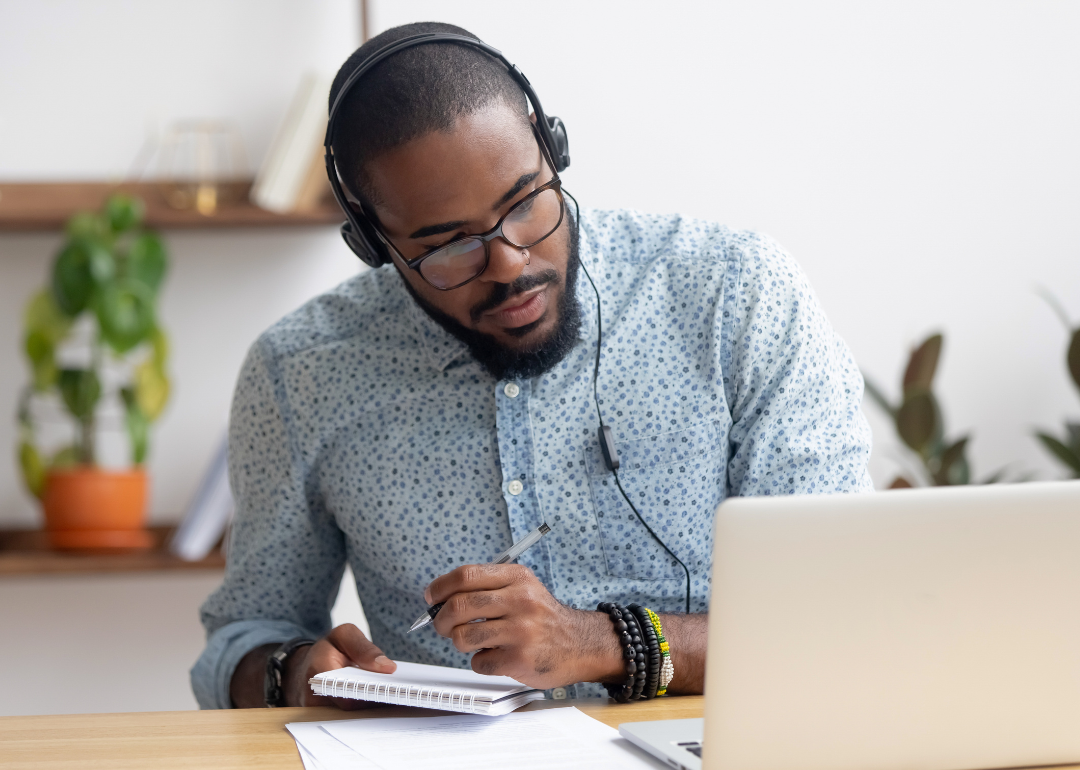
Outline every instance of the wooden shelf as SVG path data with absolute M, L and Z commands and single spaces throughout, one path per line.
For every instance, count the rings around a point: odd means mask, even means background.
M 196 562 L 183 561 L 166 550 L 166 545 L 176 527 L 149 527 L 156 543 L 153 548 L 145 550 L 89 552 L 55 551 L 49 547 L 44 530 L 0 530 L 0 577 L 45 574 L 74 574 L 163 571 L 172 570 L 224 570 L 225 560 L 217 548 L 207 558 Z
M 16 183 L 0 182 L 0 231 L 51 231 L 61 229 L 70 216 L 77 211 L 98 210 L 109 195 L 115 192 L 125 192 L 140 197 L 147 207 L 146 225 L 156 228 L 216 228 L 338 225 L 345 220 L 340 209 L 332 198 L 315 210 L 283 214 L 276 214 L 253 205 L 246 199 L 251 183 L 243 183 L 237 187 L 237 202 L 221 204 L 213 215 L 206 216 L 192 209 L 179 211 L 166 203 L 161 187 L 155 183 L 124 183 L 116 184 L 83 182 L 59 183 Z

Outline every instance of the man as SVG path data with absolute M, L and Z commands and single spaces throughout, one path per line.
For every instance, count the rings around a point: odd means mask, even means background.
M 599 602 L 639 603 L 657 612 L 672 653 L 671 693 L 702 692 L 714 507 L 727 496 L 868 491 L 869 430 L 859 410 L 863 383 L 847 348 L 831 329 L 799 267 L 769 239 L 705 222 L 624 212 L 581 211 L 564 195 L 547 140 L 535 129 L 522 88 L 493 57 L 466 45 L 443 42 L 411 46 L 378 63 L 345 93 L 331 138 L 340 179 L 373 226 L 391 264 L 361 274 L 279 322 L 253 345 L 239 379 L 231 418 L 230 471 L 237 509 L 225 582 L 202 607 L 209 644 L 191 674 L 202 707 L 326 704 L 305 685 L 315 673 L 350 665 L 391 673 L 395 658 L 507 675 L 563 698 L 604 694 L 596 682 L 619 686 L 627 677 L 618 634 Z M 347 559 L 373 633 L 370 641 L 352 624 L 330 630 L 329 612 Z M 391 29 L 362 46 L 337 73 L 331 105 L 356 67 L 390 43 L 423 32 L 470 34 L 450 25 L 424 23 Z M 514 564 L 491 567 L 485 563 L 544 521 L 553 532 Z M 601 420 L 611 428 L 621 467 L 615 476 L 596 437 Z M 445 601 L 431 628 L 406 633 L 425 606 Z M 266 671 L 281 671 L 282 691 L 264 692 Z

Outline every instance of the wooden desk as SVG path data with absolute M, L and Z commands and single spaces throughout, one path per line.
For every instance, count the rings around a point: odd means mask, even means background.
M 170 770 L 174 768 L 209 770 L 253 769 L 266 770 L 303 770 L 295 744 L 283 725 L 289 722 L 360 718 L 443 715 L 447 712 L 399 707 L 381 707 L 363 711 L 349 712 L 320 708 L 304 709 L 300 708 L 14 717 L 0 718 L 0 770 L 24 769 L 73 770 Z M 703 696 L 685 696 L 624 705 L 596 703 L 581 705 L 574 701 L 546 701 L 527 705 L 523 710 L 577 705 L 583 712 L 614 728 L 622 722 L 702 717 L 704 704 Z

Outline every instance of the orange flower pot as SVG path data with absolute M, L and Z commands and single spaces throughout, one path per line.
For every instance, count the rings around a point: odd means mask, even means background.
M 148 480 L 144 470 L 116 471 L 84 466 L 76 468 L 50 471 L 45 482 L 43 505 L 46 527 L 52 547 L 59 549 L 117 549 L 148 548 L 153 545 L 152 535 L 144 528 L 147 506 Z

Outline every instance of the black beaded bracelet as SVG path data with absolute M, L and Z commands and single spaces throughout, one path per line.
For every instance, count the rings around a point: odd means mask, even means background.
M 622 704 L 640 698 L 647 682 L 647 670 L 641 625 L 634 613 L 618 604 L 609 602 L 602 602 L 597 605 L 598 611 L 607 613 L 613 622 L 625 663 L 626 680 L 619 684 L 604 684 L 611 698 Z
M 656 697 L 659 686 L 662 659 L 659 640 L 650 618 L 647 609 L 633 602 L 626 607 L 636 618 L 642 631 L 642 637 L 646 650 L 645 654 L 646 662 L 646 682 L 642 695 L 642 699 L 651 699 Z

